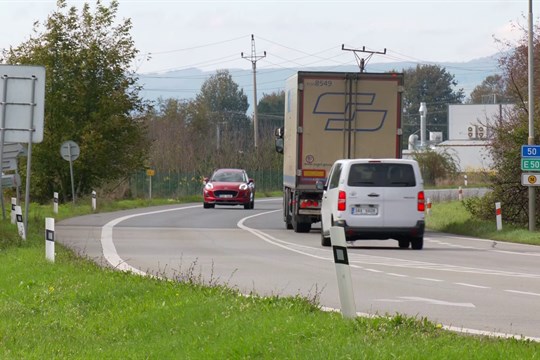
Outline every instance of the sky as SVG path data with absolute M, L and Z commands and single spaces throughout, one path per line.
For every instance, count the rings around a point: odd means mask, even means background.
M 306 1 L 254 0 L 244 1 L 120 0 L 117 18 L 129 18 L 133 21 L 132 35 L 140 55 L 132 67 L 140 74 L 159 73 L 196 67 L 204 71 L 220 69 L 250 69 L 255 59 L 257 69 L 333 65 L 356 65 L 354 52 L 342 50 L 342 45 L 350 49 L 363 49 L 387 53 L 373 55 L 367 65 L 378 62 L 415 61 L 425 63 L 448 62 L 463 62 L 495 54 L 504 49 L 495 39 L 513 42 L 523 36 L 523 28 L 527 28 L 529 0 L 316 0 Z M 19 45 L 31 36 L 34 22 L 43 23 L 56 8 L 56 1 L 0 0 L 0 49 Z M 536 24 L 540 11 L 540 2 L 533 3 L 533 16 Z M 96 4 L 90 1 L 68 1 L 68 5 L 81 8 L 83 3 Z M 102 0 L 107 6 L 111 1 Z M 360 53 L 364 58 L 368 53 Z

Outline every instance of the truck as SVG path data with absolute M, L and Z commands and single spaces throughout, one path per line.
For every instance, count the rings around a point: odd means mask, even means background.
M 286 80 L 285 93 L 285 111 L 284 126 L 275 130 L 275 143 L 276 151 L 283 154 L 283 219 L 287 228 L 299 233 L 309 232 L 313 224 L 321 221 L 321 204 L 323 191 L 318 189 L 316 183 L 325 182 L 333 162 L 339 159 L 366 158 L 401 158 L 401 143 L 402 131 L 401 124 L 404 75 L 399 73 L 334 72 L 300 71 Z

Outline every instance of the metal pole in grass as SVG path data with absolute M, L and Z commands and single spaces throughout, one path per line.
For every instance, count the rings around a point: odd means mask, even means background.
M 55 219 L 53 218 L 48 217 L 46 218 L 45 219 L 45 224 L 46 230 L 45 235 L 46 255 L 46 259 L 52 262 L 56 261 L 55 260 L 55 241 L 54 237 L 55 225 Z
M 498 231 L 502 230 L 502 213 L 501 204 L 500 202 L 496 202 L 495 204 L 496 212 L 496 219 L 497 229 Z
M 343 227 L 332 226 L 330 229 L 330 233 L 336 271 L 342 315 L 346 318 L 352 319 L 356 317 L 356 312 L 354 296 L 352 285 L 352 281 L 349 264 L 344 229 Z

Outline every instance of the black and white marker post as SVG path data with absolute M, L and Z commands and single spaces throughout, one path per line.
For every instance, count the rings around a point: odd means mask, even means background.
M 16 224 L 17 221 L 16 216 L 16 212 L 17 198 L 13 197 L 11 199 L 11 224 Z
M 23 219 L 21 206 L 16 205 L 15 209 L 17 225 L 18 227 L 18 232 L 22 239 L 25 240 L 26 240 L 25 226 L 24 225 Z
M 53 211 L 56 215 L 58 212 L 58 192 L 54 192 L 53 195 Z
M 55 243 L 54 236 L 55 226 L 55 222 L 54 218 L 50 218 L 48 216 L 45 220 L 46 229 L 45 234 L 46 255 L 46 259 L 52 262 L 56 261 L 55 260 Z
M 95 211 L 96 211 L 97 204 L 96 203 L 97 199 L 96 198 L 97 196 L 96 191 L 92 191 L 92 210 Z
M 341 306 L 341 310 L 343 317 L 352 319 L 356 317 L 356 310 L 350 270 L 344 231 L 343 227 L 332 226 L 330 229 L 330 233 L 333 252 L 338 284 L 339 294 Z

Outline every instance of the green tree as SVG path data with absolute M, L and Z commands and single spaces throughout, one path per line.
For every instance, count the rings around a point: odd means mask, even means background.
M 493 190 L 489 196 L 470 203 L 468 209 L 475 216 L 492 219 L 494 202 L 501 202 L 504 209 L 504 219 L 511 223 L 523 225 L 527 225 L 529 216 L 528 209 L 528 188 L 521 185 L 521 146 L 528 143 L 529 132 L 528 91 L 528 32 L 524 29 L 523 34 L 516 46 L 509 44 L 509 50 L 500 60 L 503 76 L 508 85 L 508 91 L 517 100 L 515 109 L 504 114 L 502 121 L 495 121 L 493 127 L 490 150 L 494 165 L 494 169 L 491 181 Z M 538 104 L 540 91 L 539 69 L 536 67 L 533 86 L 534 90 L 535 103 Z M 540 143 L 540 124 L 537 119 L 533 125 L 535 135 L 533 141 L 534 145 Z M 540 38 L 534 37 L 533 50 L 534 58 L 538 59 L 540 55 Z M 540 197 L 536 196 L 536 225 L 540 225 Z M 534 112 L 534 119 L 540 118 L 540 107 L 536 106 Z M 535 32 L 539 32 L 539 26 L 535 25 Z
M 514 101 L 514 100 L 509 92 L 507 82 L 503 76 L 498 74 L 490 75 L 485 78 L 480 85 L 476 86 L 471 93 L 470 98 L 468 102 L 472 104 L 487 104 L 506 103 Z
M 25 64 L 44 65 L 46 69 L 46 95 L 44 141 L 33 148 L 32 191 L 33 197 L 39 201 L 49 200 L 53 191 L 58 191 L 63 199 L 72 197 L 68 163 L 60 159 L 59 146 L 68 139 L 79 143 L 81 155 L 74 163 L 76 193 L 80 195 L 87 194 L 103 184 L 129 176 L 133 171 L 142 167 L 147 149 L 147 144 L 141 117 L 147 107 L 138 95 L 140 89 L 136 84 L 136 77 L 128 70 L 137 53 L 130 32 L 132 26 L 129 19 L 115 24 L 119 1 L 113 0 L 107 8 L 98 0 L 93 13 L 87 2 L 83 6 L 79 15 L 76 7 L 67 8 L 66 0 L 58 0 L 56 11 L 49 15 L 42 28 L 39 23 L 35 23 L 34 34 L 27 41 L 3 53 L 3 61 L 10 64 Z
M 259 122 L 259 133 L 262 138 L 268 137 L 273 139 L 274 129 L 283 126 L 284 122 L 284 114 L 285 94 L 283 90 L 269 94 L 264 94 L 259 102 L 257 107 Z
M 456 158 L 447 151 L 439 151 L 439 152 L 429 149 L 424 149 L 426 150 L 414 152 L 413 157 L 419 164 L 422 173 L 423 179 L 426 185 L 437 185 L 437 181 L 455 179 L 458 173 L 459 166 Z
M 428 131 L 442 132 L 444 140 L 448 138 L 448 104 L 454 104 L 461 103 L 464 98 L 464 94 L 463 89 L 454 89 L 457 85 L 454 75 L 450 74 L 446 69 L 438 65 L 417 65 L 417 67 L 403 70 L 405 77 L 404 79 L 405 85 L 403 100 L 404 107 L 403 128 L 403 146 L 406 148 L 409 135 L 413 134 L 420 130 L 420 119 L 419 110 L 421 102 L 425 102 L 427 107 L 427 122 L 426 127 Z
M 234 82 L 228 70 L 217 70 L 215 74 L 205 81 L 201 87 L 201 91 L 196 98 L 196 102 L 204 107 L 211 123 L 215 124 L 220 123 L 224 123 L 231 128 L 236 129 L 240 129 L 249 126 L 250 121 L 246 114 L 246 112 L 249 107 L 247 97 L 237 83 Z

